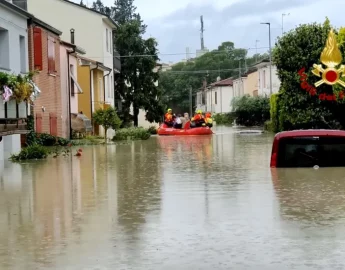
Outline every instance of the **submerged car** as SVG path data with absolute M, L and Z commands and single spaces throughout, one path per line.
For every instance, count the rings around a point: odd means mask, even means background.
M 275 135 L 272 150 L 270 166 L 272 168 L 313 167 L 315 166 L 322 167 L 341 167 L 345 166 L 345 131 L 337 130 L 319 130 L 315 129 L 313 130 L 298 130 L 281 132 Z

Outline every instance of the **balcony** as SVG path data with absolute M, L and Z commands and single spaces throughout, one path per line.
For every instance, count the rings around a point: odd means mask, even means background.
M 120 54 L 116 51 L 115 50 L 113 56 L 113 60 L 114 68 L 115 72 L 119 73 L 121 70 L 121 63 Z
M 27 119 L 25 118 L 0 118 L 0 136 L 3 136 L 17 134 L 26 134 L 29 132 L 27 128 Z

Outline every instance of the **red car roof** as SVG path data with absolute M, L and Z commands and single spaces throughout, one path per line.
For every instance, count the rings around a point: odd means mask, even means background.
M 341 130 L 336 130 L 318 129 L 311 129 L 307 130 L 302 130 L 284 131 L 276 134 L 275 137 L 277 139 L 292 137 L 300 137 L 319 136 L 328 136 L 345 137 L 345 131 Z

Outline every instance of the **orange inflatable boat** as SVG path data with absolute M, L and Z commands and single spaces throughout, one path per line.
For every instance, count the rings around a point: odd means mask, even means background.
M 190 122 L 185 123 L 185 127 L 181 129 L 178 129 L 170 127 L 163 123 L 158 129 L 157 134 L 162 136 L 166 135 L 170 136 L 183 135 L 209 135 L 213 134 L 212 130 L 208 127 L 200 127 L 190 128 Z

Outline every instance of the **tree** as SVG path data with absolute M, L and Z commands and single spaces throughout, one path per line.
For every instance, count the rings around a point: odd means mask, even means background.
M 98 109 L 93 115 L 93 119 L 96 124 L 99 125 L 103 126 L 103 127 L 105 131 L 105 142 L 107 142 L 107 132 L 109 128 L 111 128 L 115 130 L 119 128 L 121 126 L 122 122 L 118 116 L 115 109 L 113 107 L 109 107 L 105 109 Z
M 80 6 L 87 7 L 84 3 L 83 0 L 80 1 Z
M 340 100 L 336 101 L 321 100 L 318 98 L 319 94 L 324 93 L 331 94 L 339 92 L 339 86 L 331 86 L 324 84 L 316 88 L 317 95 L 310 95 L 306 90 L 302 90 L 300 83 L 300 78 L 298 72 L 301 68 L 305 68 L 309 85 L 314 85 L 320 78 L 312 74 L 313 64 L 319 64 L 321 52 L 323 51 L 331 26 L 327 18 L 324 24 L 313 24 L 301 25 L 294 30 L 288 33 L 279 39 L 273 54 L 273 58 L 278 70 L 278 74 L 281 84 L 278 101 L 279 129 L 284 130 L 303 128 L 345 128 L 345 119 L 343 116 L 345 112 L 344 102 Z M 341 53 L 344 55 L 344 46 L 340 46 Z

